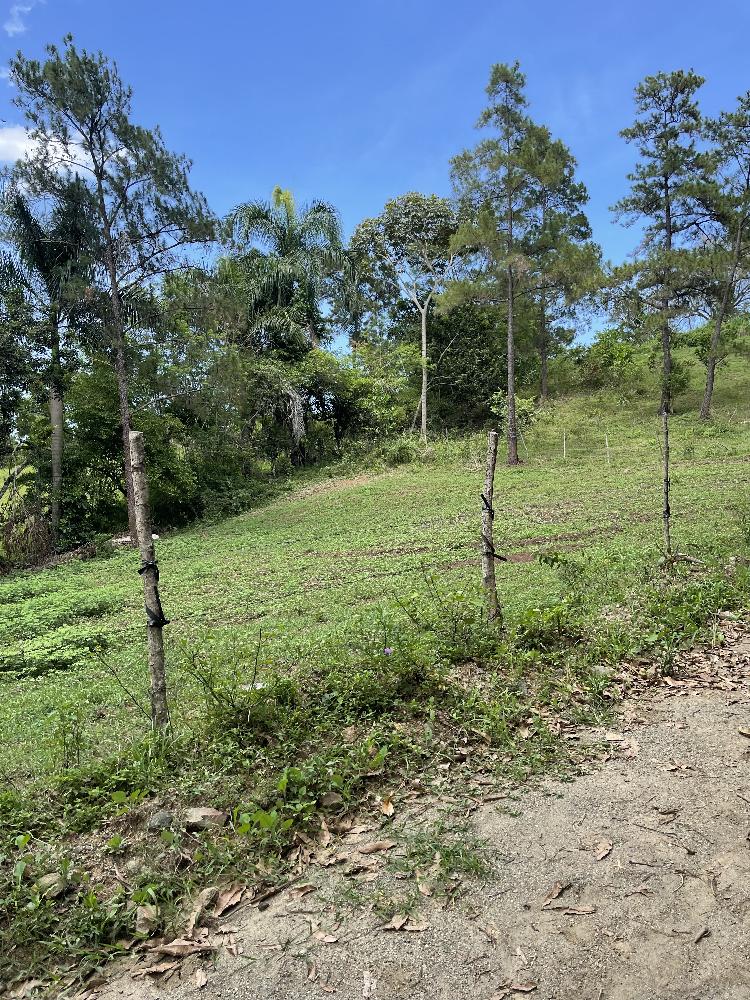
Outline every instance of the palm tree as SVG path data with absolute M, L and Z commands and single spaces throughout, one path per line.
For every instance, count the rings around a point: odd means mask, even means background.
M 13 252 L 6 269 L 7 276 L 24 289 L 37 319 L 37 340 L 39 347 L 48 353 L 47 387 L 51 429 L 51 490 L 50 519 L 53 538 L 57 539 L 60 517 L 64 424 L 65 353 L 66 339 L 81 309 L 82 287 L 88 284 L 90 233 L 87 192 L 81 181 L 76 179 L 61 188 L 52 210 L 47 217 L 35 215 L 27 196 L 20 189 L 11 189 L 6 196 L 3 208 L 6 220 L 5 237 Z
M 276 186 L 270 202 L 257 201 L 240 205 L 228 217 L 225 230 L 236 261 L 245 271 L 249 304 L 259 325 L 299 327 L 304 331 L 312 347 L 319 347 L 321 320 L 319 305 L 324 295 L 326 280 L 342 268 L 345 256 L 338 213 L 331 204 L 316 200 L 298 210 L 291 192 Z

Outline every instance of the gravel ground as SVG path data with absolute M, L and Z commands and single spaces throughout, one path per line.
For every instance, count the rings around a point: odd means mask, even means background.
M 293 888 L 278 895 L 263 909 L 248 907 L 222 917 L 223 935 L 213 927 L 207 940 L 225 942 L 208 961 L 193 955 L 165 976 L 132 978 L 132 970 L 121 971 L 98 993 L 102 1000 L 197 997 L 254 1000 L 304 1000 L 329 996 L 347 1000 L 485 1000 L 529 996 L 539 1000 L 750 1000 L 750 639 L 739 634 L 722 648 L 684 656 L 679 676 L 626 702 L 614 732 L 583 734 L 612 744 L 612 754 L 601 768 L 568 784 L 548 783 L 511 803 L 485 803 L 471 815 L 476 835 L 484 841 L 493 872 L 487 879 L 467 880 L 451 895 L 423 899 L 418 912 L 398 930 L 386 930 L 373 911 L 341 906 L 344 877 L 336 866 L 311 872 L 319 888 L 302 896 Z M 405 886 L 383 865 L 354 877 L 394 893 Z

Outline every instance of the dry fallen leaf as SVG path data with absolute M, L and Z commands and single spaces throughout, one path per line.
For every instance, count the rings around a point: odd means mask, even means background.
M 380 804 L 380 811 L 385 815 L 389 817 L 393 816 L 395 812 L 395 808 L 393 804 L 392 800 L 390 796 L 385 796 L 382 800 Z
M 317 885 L 310 883 L 304 883 L 293 886 L 289 890 L 289 896 L 293 898 L 300 898 L 317 889 Z
M 398 913 L 393 916 L 389 922 L 382 926 L 382 929 L 388 931 L 398 931 L 405 927 L 408 920 L 408 915 Z
M 336 943 L 338 941 L 338 937 L 332 934 L 328 934 L 322 931 L 317 931 L 312 935 L 315 939 L 323 943 L 330 944 Z
M 244 884 L 236 882 L 219 892 L 212 910 L 213 917 L 219 917 L 227 911 L 237 905 L 241 900 L 247 888 Z
M 156 946 L 153 950 L 159 953 L 174 956 L 183 957 L 189 955 L 208 952 L 214 950 L 213 946 L 209 944 L 202 944 L 195 941 L 182 938 L 177 938 L 170 942 Z
M 196 926 L 200 921 L 203 914 L 215 900 L 219 891 L 217 887 L 213 886 L 205 889 L 200 892 L 197 897 L 188 918 L 185 929 L 185 937 L 190 939 Z
M 382 840 L 363 845 L 358 848 L 359 854 L 370 854 L 389 850 L 396 846 L 397 842 L 394 840 Z
M 478 929 L 484 933 L 488 940 L 493 944 L 497 943 L 499 932 L 497 928 L 491 925 L 485 925 L 477 924 Z
M 747 738 L 750 738 L 750 729 L 743 728 L 739 728 L 738 730 L 739 734 Z
M 563 915 L 588 915 L 596 912 L 596 908 L 578 907 L 567 907 L 562 911 Z
M 525 982 L 513 982 L 501 987 L 500 991 L 492 995 L 491 1000 L 505 1000 L 513 993 L 528 993 L 537 990 L 537 984 L 530 981 Z
M 208 977 L 205 971 L 199 968 L 195 973 L 195 984 L 198 989 L 203 989 L 207 985 L 208 981 Z
M 547 894 L 542 904 L 542 909 L 547 908 L 552 901 L 556 899 L 571 886 L 571 882 L 564 882 L 556 881 Z
M 596 844 L 594 850 L 595 860 L 600 861 L 607 857 L 611 852 L 613 848 L 613 842 L 607 839 L 603 839 Z
M 177 961 L 170 962 L 167 961 L 158 963 L 147 968 L 132 972 L 132 978 L 137 978 L 154 975 L 161 975 L 179 967 L 181 963 Z
M 427 922 L 417 923 L 409 919 L 409 920 L 404 928 L 405 931 L 415 933 L 422 932 L 429 929 L 431 925 Z

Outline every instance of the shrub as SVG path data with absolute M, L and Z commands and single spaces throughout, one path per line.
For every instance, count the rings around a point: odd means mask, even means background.
M 532 426 L 537 421 L 539 414 L 535 401 L 531 398 L 525 398 L 516 396 L 515 401 L 517 426 L 519 430 L 524 430 Z M 491 396 L 490 408 L 497 421 L 497 428 L 500 433 L 504 432 L 507 427 L 507 416 L 508 412 L 507 401 L 507 393 L 499 392 Z

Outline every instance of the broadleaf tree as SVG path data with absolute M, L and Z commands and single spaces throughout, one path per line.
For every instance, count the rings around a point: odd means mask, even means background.
M 71 36 L 66 36 L 62 49 L 50 44 L 45 61 L 26 58 L 20 51 L 10 63 L 11 78 L 17 90 L 15 104 L 25 114 L 33 149 L 18 166 L 19 177 L 37 194 L 53 194 L 77 176 L 87 185 L 93 197 L 98 240 L 97 278 L 108 299 L 107 323 L 117 381 L 123 452 L 123 463 L 130 535 L 135 540 L 135 508 L 129 444 L 131 421 L 128 369 L 129 312 L 128 299 L 141 297 L 146 286 L 184 263 L 186 248 L 213 239 L 215 224 L 204 198 L 192 190 L 189 183 L 190 160 L 167 149 L 159 129 L 147 129 L 132 122 L 132 91 L 122 80 L 115 64 L 102 54 L 76 49 Z
M 430 311 L 437 295 L 451 274 L 456 254 L 453 242 L 457 229 L 456 211 L 448 199 L 416 192 L 410 192 L 387 202 L 382 213 L 375 218 L 363 220 L 355 231 L 351 241 L 366 257 L 365 273 L 371 277 L 373 295 L 381 297 L 384 305 L 394 307 L 400 298 L 410 302 L 418 312 L 420 320 L 421 379 L 420 408 L 420 435 L 423 442 L 428 440 L 428 389 L 429 349 L 428 324 Z
M 64 396 L 70 373 L 77 361 L 78 334 L 87 306 L 84 292 L 90 279 L 90 255 L 93 244 L 90 222 L 90 193 L 78 179 L 60 187 L 51 209 L 47 212 L 43 204 L 34 205 L 22 190 L 12 184 L 7 191 L 3 208 L 5 223 L 3 236 L 9 251 L 8 265 L 13 267 L 15 279 L 23 288 L 34 321 L 31 325 L 33 352 L 41 361 L 41 380 L 47 393 L 50 418 L 50 524 L 53 541 L 58 541 L 63 464 L 64 430 Z

